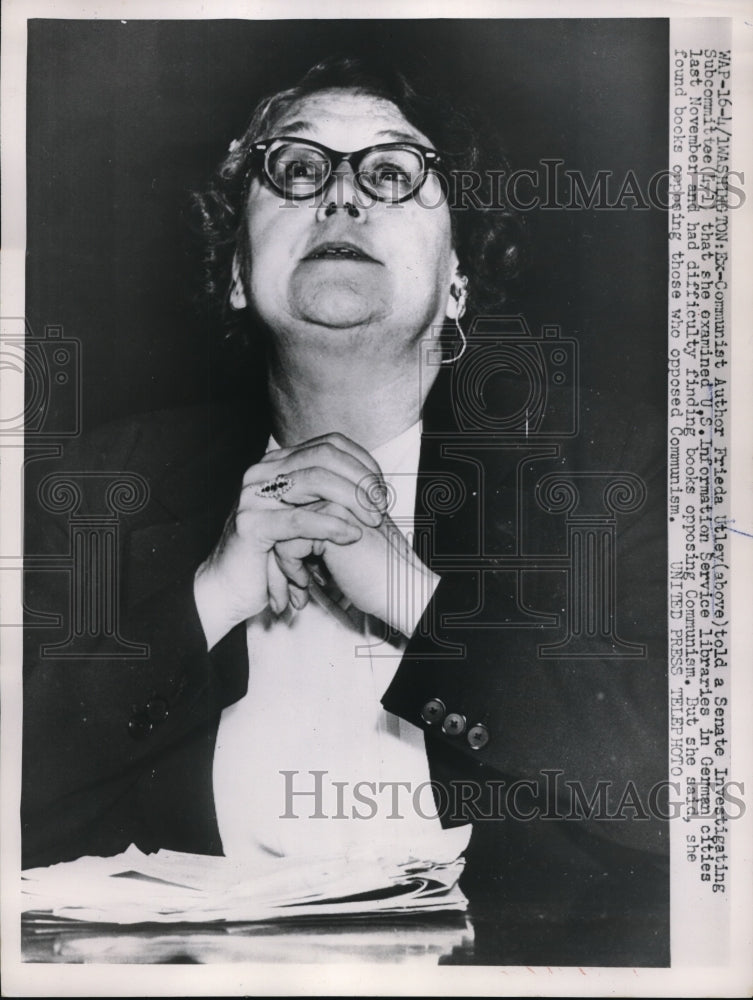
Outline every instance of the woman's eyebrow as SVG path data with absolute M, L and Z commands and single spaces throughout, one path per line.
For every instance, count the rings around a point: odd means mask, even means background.
M 311 123 L 302 120 L 298 120 L 288 124 L 283 124 L 276 126 L 280 131 L 280 134 L 296 133 L 313 129 Z
M 396 141 L 400 141 L 413 143 L 422 142 L 421 138 L 415 134 L 394 130 L 380 130 L 379 132 L 375 133 L 377 136 L 391 138 Z
M 414 143 L 423 141 L 418 135 L 398 130 L 386 129 L 375 132 L 375 137 L 382 137 L 392 139 L 393 141 Z M 302 120 L 298 120 L 287 124 L 283 123 L 277 126 L 278 133 L 283 135 L 292 134 L 313 130 L 313 125 L 309 122 Z

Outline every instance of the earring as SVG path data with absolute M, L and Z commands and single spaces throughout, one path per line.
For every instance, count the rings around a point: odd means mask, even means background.
M 457 283 L 453 283 L 451 290 L 451 295 L 457 300 L 457 307 L 454 319 L 455 324 L 461 343 L 461 347 L 458 353 L 448 358 L 442 360 L 440 364 L 453 364 L 459 360 L 463 355 L 467 346 L 467 338 L 460 324 L 460 318 L 464 315 L 466 308 L 467 292 L 468 280 L 466 276 L 460 276 Z
M 240 263 L 237 256 L 234 256 L 232 264 L 231 283 L 228 299 L 230 305 L 233 310 L 239 311 L 246 308 L 247 303 L 242 281 L 240 269 Z

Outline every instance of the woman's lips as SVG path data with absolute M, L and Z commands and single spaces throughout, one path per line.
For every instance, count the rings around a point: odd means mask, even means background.
M 346 260 L 373 263 L 379 263 L 364 250 L 355 244 L 347 241 L 329 241 L 316 246 L 302 258 L 306 261 L 342 261 Z

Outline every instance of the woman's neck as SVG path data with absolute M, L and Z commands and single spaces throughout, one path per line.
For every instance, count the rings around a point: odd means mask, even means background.
M 312 357 L 304 360 L 271 358 L 268 367 L 268 388 L 274 438 L 284 448 L 328 433 L 340 432 L 370 451 L 399 434 L 418 421 L 427 394 L 438 372 L 437 367 L 420 366 L 417 357 L 407 363 L 379 370 L 372 364 L 360 363 L 352 357 L 335 363 Z

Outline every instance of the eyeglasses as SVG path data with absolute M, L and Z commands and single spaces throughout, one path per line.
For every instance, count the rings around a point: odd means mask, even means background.
M 272 188 L 286 199 L 303 199 L 316 196 L 323 191 L 334 171 L 343 163 L 349 163 L 353 171 L 355 187 L 378 201 L 393 203 L 402 202 L 414 195 L 425 181 L 429 171 L 436 168 L 442 160 L 436 150 L 410 143 L 391 143 L 376 145 L 348 153 L 333 150 L 314 141 L 282 136 L 255 143 L 252 147 L 252 153 Z

